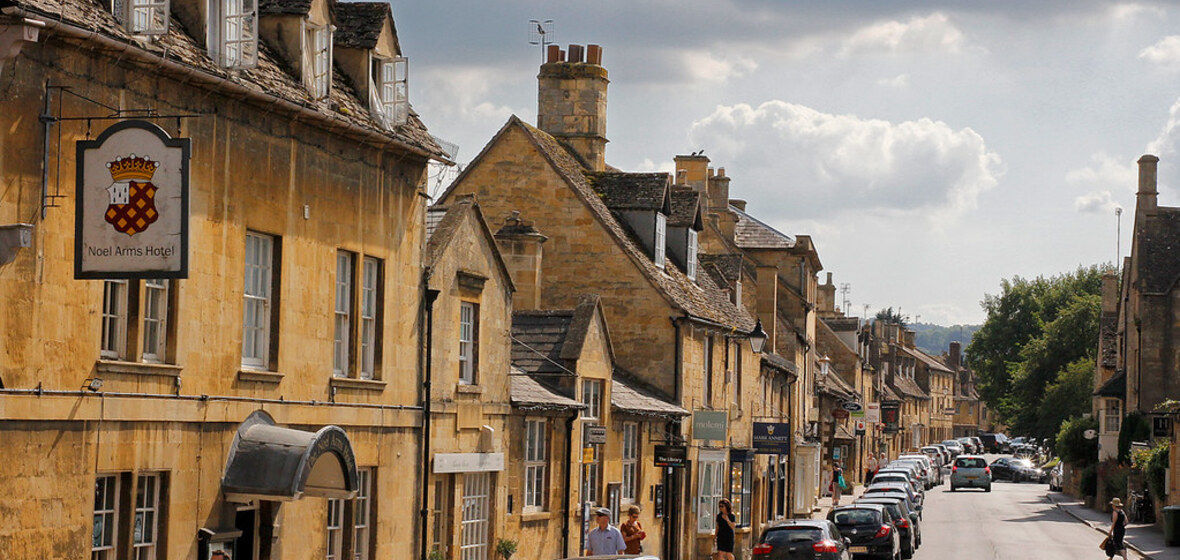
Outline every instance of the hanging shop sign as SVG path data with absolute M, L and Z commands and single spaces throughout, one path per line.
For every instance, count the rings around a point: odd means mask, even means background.
M 753 431 L 752 442 L 755 453 L 762 454 L 789 455 L 793 438 L 789 423 L 767 422 L 753 422 Z
M 682 468 L 687 466 L 687 447 L 682 445 L 656 445 L 654 449 L 654 465 L 658 467 L 663 467 Z
M 841 408 L 851 413 L 859 412 L 863 410 L 863 406 L 859 403 L 852 401 L 846 401 L 840 404 Z
M 589 445 L 598 445 L 605 444 L 607 439 L 607 429 L 605 426 L 597 425 L 589 425 L 585 427 L 585 432 L 586 443 Z
M 1152 416 L 1152 427 L 1153 437 L 1162 438 L 1172 437 L 1172 418 L 1165 416 Z
M 900 403 L 885 403 L 881 405 L 881 417 L 884 424 L 886 433 L 895 433 L 899 431 Z
M 703 411 L 699 410 L 693 412 L 692 419 L 692 438 L 695 440 L 718 440 L 723 441 L 727 440 L 727 429 L 728 413 L 724 411 Z
M 880 403 L 867 403 L 865 411 L 865 421 L 869 423 L 881 423 L 881 407 Z
M 131 120 L 120 122 L 106 129 L 95 140 L 77 141 L 76 148 L 75 279 L 156 278 L 187 278 L 189 255 L 189 175 L 190 139 L 173 138 L 157 125 L 144 121 Z
M 845 419 L 849 417 L 850 413 L 848 410 L 842 409 L 835 409 L 831 411 L 831 416 L 835 419 Z
M 866 432 L 866 428 L 867 426 L 865 420 L 855 420 L 855 435 L 864 435 Z

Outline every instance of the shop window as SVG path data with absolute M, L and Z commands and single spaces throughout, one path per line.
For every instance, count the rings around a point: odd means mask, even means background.
M 699 460 L 699 477 L 697 515 L 697 533 L 712 533 L 715 529 L 715 523 L 718 510 L 717 504 L 724 496 L 727 486 L 725 466 L 725 459 L 721 457 L 714 457 L 701 453 Z
M 107 560 L 115 558 L 117 546 L 118 528 L 118 514 L 120 479 L 119 475 L 101 475 L 96 478 L 94 500 L 91 560 Z
M 167 488 L 166 473 L 154 472 L 137 473 L 125 472 L 96 475 L 92 519 L 91 560 L 110 560 L 129 557 L 135 560 L 152 560 L 161 556 L 158 546 L 161 541 L 161 529 L 167 525 L 161 520 L 166 519 L 164 508 Z M 120 524 L 130 522 L 130 529 Z
M 730 500 L 733 506 L 733 512 L 737 518 L 737 526 L 749 526 L 751 517 L 752 491 L 752 476 L 753 462 L 732 461 L 730 467 L 730 485 L 729 492 Z

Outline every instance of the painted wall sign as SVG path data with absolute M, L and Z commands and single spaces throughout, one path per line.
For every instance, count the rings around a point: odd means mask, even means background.
M 500 472 L 504 470 L 504 453 L 439 453 L 434 455 L 433 473 Z
M 759 454 L 766 454 L 789 455 L 791 444 L 793 438 L 789 423 L 765 422 L 753 422 L 753 431 L 752 442 L 755 452 Z
M 682 445 L 656 445 L 654 449 L 654 465 L 658 467 L 663 467 L 682 468 L 687 466 L 687 447 Z
M 120 122 L 106 129 L 95 140 L 78 141 L 76 145 L 75 279 L 132 278 L 187 278 L 189 255 L 189 173 L 190 141 L 186 138 L 172 138 L 160 127 L 150 122 L 132 120 Z
M 724 411 L 694 411 L 692 417 L 692 438 L 695 440 L 718 440 L 723 441 L 727 439 L 727 429 L 728 413 Z

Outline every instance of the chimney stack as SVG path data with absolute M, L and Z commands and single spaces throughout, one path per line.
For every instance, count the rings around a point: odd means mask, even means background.
M 520 219 L 519 212 L 514 211 L 495 235 L 496 243 L 516 289 L 513 295 L 513 308 L 517 310 L 533 310 L 541 308 L 542 269 L 542 260 L 543 256 L 542 245 L 548 238 L 535 229 L 531 223 Z
M 836 307 L 835 305 L 836 287 L 833 283 L 833 274 L 829 271 L 826 275 L 826 283 L 818 287 L 817 294 L 816 308 L 822 314 L 836 312 Z
M 743 212 L 746 210 L 747 201 L 742 199 L 729 199 L 729 205 L 734 207 Z
M 555 137 L 574 150 L 592 171 L 605 171 L 606 117 L 607 87 L 609 83 L 607 71 L 601 66 L 602 50 L 599 45 L 569 45 L 568 60 L 557 46 L 550 44 L 546 63 L 541 66 L 538 78 L 538 108 L 537 127 Z
M 1155 155 L 1145 154 L 1138 160 L 1139 168 L 1139 174 L 1137 198 L 1137 213 L 1154 214 L 1157 208 L 1157 166 L 1159 159 Z
M 948 358 L 948 368 L 954 371 L 960 367 L 961 361 L 961 343 L 957 341 L 953 341 L 949 343 Z

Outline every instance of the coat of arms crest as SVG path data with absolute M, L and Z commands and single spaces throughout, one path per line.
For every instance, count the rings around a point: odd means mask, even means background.
M 104 216 L 105 220 L 113 226 L 115 230 L 131 236 L 144 231 L 159 218 L 154 197 L 158 189 L 151 181 L 159 164 L 146 156 L 142 157 L 131 154 L 127 157 L 120 157 L 106 164 L 113 182 L 107 189 L 109 196 L 109 204 Z

